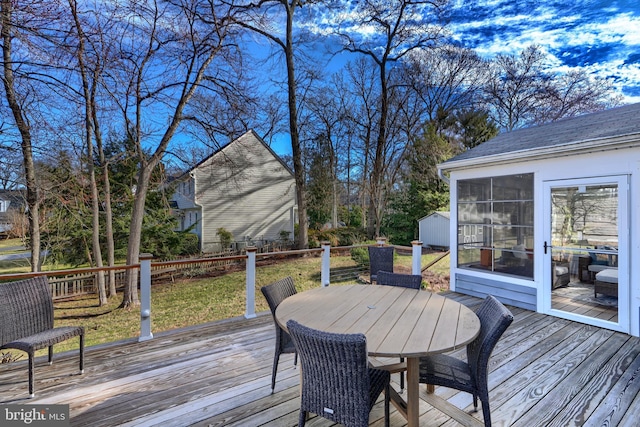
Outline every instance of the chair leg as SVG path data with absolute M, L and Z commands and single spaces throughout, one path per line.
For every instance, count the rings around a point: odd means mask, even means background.
M 28 352 L 28 365 L 29 373 L 28 371 L 29 387 L 29 397 L 31 398 L 35 397 L 34 390 L 34 353 L 30 352 L 29 354 Z
M 404 389 L 404 381 L 405 377 L 404 376 L 404 372 L 400 372 L 400 392 L 402 393 Z M 400 361 L 401 363 L 404 362 L 404 358 L 400 358 Z
M 390 408 L 389 403 L 390 405 L 390 386 L 391 385 L 387 384 L 384 391 L 384 401 L 385 423 L 385 427 L 389 427 L 390 416 L 389 412 Z
M 294 354 L 294 366 L 297 366 L 298 355 L 297 350 Z
M 482 401 L 482 405 L 483 415 L 485 427 L 491 427 L 490 404 L 489 406 L 489 404 L 488 400 L 486 401 Z
M 272 393 L 274 393 L 278 364 L 279 362 L 280 352 L 276 350 L 274 358 L 273 366 L 272 371 L 272 380 L 271 385 Z
M 80 373 L 83 374 L 84 372 L 84 335 L 80 335 L 79 341 L 79 347 L 80 345 L 79 352 L 80 352 L 79 357 L 79 363 Z
M 477 394 L 474 393 L 473 396 L 474 413 L 475 412 L 477 412 L 478 408 L 478 398 Z
M 301 409 L 300 412 L 299 416 L 299 420 L 298 427 L 302 427 L 306 424 L 307 412 Z
M 48 349 L 48 364 L 51 365 L 52 365 L 53 357 L 53 346 L 49 346 Z

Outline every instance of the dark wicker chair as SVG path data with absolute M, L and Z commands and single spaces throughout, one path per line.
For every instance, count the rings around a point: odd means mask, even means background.
M 422 280 L 422 276 L 418 275 L 394 273 L 380 270 L 377 274 L 377 278 L 376 283 L 379 285 L 395 286 L 409 288 L 418 290 L 421 289 Z M 400 370 L 400 389 L 404 391 L 404 373 Z M 400 363 L 404 362 L 404 358 L 400 358 Z M 378 368 L 384 369 L 384 365 Z
M 473 395 L 474 408 L 477 412 L 477 399 L 481 399 L 485 427 L 491 426 L 490 410 L 488 388 L 488 362 L 493 349 L 504 332 L 513 321 L 513 314 L 493 296 L 488 296 L 481 305 L 477 312 L 481 324 L 480 335 L 467 346 L 467 362 L 458 359 L 447 355 L 436 355 L 420 358 L 420 382 L 433 385 L 437 385 L 467 392 Z
M 282 328 L 278 324 L 275 319 L 275 312 L 277 307 L 284 299 L 297 293 L 292 277 L 287 277 L 269 285 L 262 287 L 261 290 L 270 308 L 274 321 L 276 332 L 276 337 L 275 352 L 272 373 L 272 394 L 274 391 L 278 364 L 281 353 L 294 353 L 294 365 L 297 365 L 297 352 L 292 340 L 288 333 Z
M 393 272 L 394 256 L 394 246 L 369 246 L 368 249 L 370 265 L 370 278 L 372 283 L 377 281 L 377 275 L 379 271 L 386 271 Z
M 300 355 L 302 372 L 301 399 L 299 426 L 304 426 L 308 413 L 314 413 L 332 421 L 350 427 L 363 427 L 369 425 L 369 413 L 380 395 L 384 390 L 385 426 L 389 426 L 389 395 L 390 373 L 383 370 L 369 368 L 366 344 L 366 337 L 362 334 L 337 334 L 315 330 L 300 324 L 293 320 L 288 320 L 287 327 Z
M 14 349 L 23 351 L 28 354 L 28 361 L 29 391 L 30 397 L 34 397 L 34 355 L 37 350 L 48 348 L 48 361 L 51 366 L 53 359 L 53 345 L 74 337 L 79 336 L 79 363 L 80 373 L 84 372 L 84 328 L 80 326 L 54 327 L 54 310 L 50 287 L 46 276 L 37 277 L 8 283 L 0 284 L 0 349 Z
M 406 274 L 394 273 L 380 270 L 377 274 L 377 278 L 376 283 L 380 285 L 396 286 L 414 289 L 421 289 L 422 279 L 421 275 Z

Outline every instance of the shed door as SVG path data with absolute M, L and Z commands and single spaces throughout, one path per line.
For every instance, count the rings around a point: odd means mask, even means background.
M 628 255 L 629 251 L 628 194 L 627 176 L 608 177 L 544 182 L 544 192 L 546 200 L 544 218 L 544 264 L 543 295 L 545 312 L 552 315 L 625 332 L 629 331 L 629 317 L 628 304 L 629 292 Z

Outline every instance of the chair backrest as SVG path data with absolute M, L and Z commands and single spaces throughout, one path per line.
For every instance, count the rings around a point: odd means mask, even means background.
M 393 272 L 393 266 L 394 246 L 369 246 L 368 248 L 370 265 L 370 275 L 372 279 L 377 281 L 377 275 L 379 271 L 386 271 Z
M 334 422 L 349 425 L 368 425 L 370 407 L 369 396 L 370 386 L 366 342 L 366 337 L 362 334 L 339 334 L 320 331 L 307 327 L 293 320 L 288 320 L 287 327 L 297 349 L 302 366 L 301 403 L 301 410 L 315 413 Z
M 284 329 L 280 327 L 275 318 L 275 312 L 278 306 L 284 299 L 297 293 L 292 277 L 286 277 L 261 288 L 261 291 L 266 299 L 273 317 L 276 330 L 276 346 L 281 350 L 288 346 L 291 341 L 289 334 Z
M 275 316 L 275 312 L 278 306 L 284 299 L 297 293 L 293 280 L 290 276 L 289 276 L 272 283 L 261 288 L 261 290 L 270 308 L 272 315 Z
M 467 358 L 472 373 L 476 379 L 476 383 L 479 388 L 487 387 L 488 365 L 488 361 L 495 346 L 504 332 L 513 321 L 513 315 L 503 304 L 494 297 L 489 294 L 485 299 L 479 308 L 476 313 L 480 321 L 481 326 L 479 336 L 471 343 L 467 347 Z
M 396 286 L 409 288 L 416 289 L 420 289 L 422 282 L 422 276 L 420 275 L 405 274 L 395 273 L 380 270 L 377 274 L 376 282 L 380 285 Z
M 41 332 L 52 329 L 54 324 L 54 310 L 50 287 L 46 276 L 38 276 L 38 277 L 6 283 L 0 283 L 0 345 Z

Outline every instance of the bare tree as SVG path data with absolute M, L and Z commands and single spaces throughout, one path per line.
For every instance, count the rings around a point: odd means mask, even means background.
M 482 90 L 488 79 L 487 64 L 473 50 L 451 45 L 444 45 L 426 49 L 417 49 L 409 55 L 403 69 L 405 75 L 402 80 L 408 82 L 424 105 L 427 120 L 436 120 L 439 109 L 452 113 L 459 110 L 472 108 L 481 101 Z
M 353 165 L 360 165 L 359 186 L 359 198 L 362 217 L 360 222 L 367 227 L 367 208 L 370 204 L 369 199 L 368 183 L 371 172 L 372 159 L 375 153 L 375 125 L 378 120 L 379 112 L 377 106 L 379 95 L 379 89 L 375 83 L 376 77 L 374 69 L 371 65 L 370 59 L 363 57 L 347 65 L 348 82 L 341 97 L 343 105 L 348 106 L 345 110 L 345 118 L 350 124 L 351 133 L 354 141 L 349 150 L 361 153 L 354 160 Z
M 609 80 L 591 75 L 585 70 L 571 70 L 563 74 L 555 75 L 545 92 L 541 107 L 535 111 L 534 123 L 539 124 L 556 121 L 562 118 L 573 117 L 619 106 L 622 101 L 622 95 L 615 95 L 613 86 Z
M 545 55 L 538 46 L 530 46 L 517 55 L 498 55 L 492 63 L 492 76 L 486 89 L 486 101 L 491 106 L 494 119 L 502 129 L 509 131 L 532 122 L 535 116 L 535 112 L 542 104 L 542 96 L 550 80 L 550 76 L 544 72 L 544 65 Z
M 26 188 L 27 213 L 29 222 L 29 232 L 31 255 L 31 267 L 33 271 L 40 271 L 40 232 L 39 211 L 40 201 L 34 165 L 32 132 L 23 94 L 18 91 L 15 70 L 19 65 L 19 61 L 14 60 L 13 42 L 16 35 L 15 2 L 11 0 L 2 0 L 0 4 L 2 49 L 3 55 L 3 82 L 6 100 L 10 109 L 16 126 L 19 133 Z
M 195 0 L 179 0 L 161 3 L 152 0 L 127 2 L 120 11 L 122 23 L 119 28 L 112 28 L 119 38 L 120 61 L 109 85 L 113 98 L 119 105 L 129 138 L 133 143 L 139 167 L 129 234 L 126 262 L 130 266 L 138 263 L 145 202 L 152 173 L 161 161 L 171 140 L 178 130 L 183 118 L 185 108 L 201 85 L 207 69 L 219 53 L 224 50 L 228 29 L 225 9 L 211 3 Z M 139 304 L 137 292 L 137 274 L 131 273 L 128 277 L 123 298 L 123 307 Z
M 294 38 L 295 22 L 294 18 L 298 10 L 304 5 L 308 9 L 323 1 L 283 0 L 261 0 L 256 3 L 250 2 L 243 2 L 238 5 L 238 14 L 233 17 L 235 23 L 264 37 L 282 51 L 285 60 L 287 77 L 287 96 L 289 131 L 291 142 L 298 211 L 299 228 L 298 233 L 298 248 L 304 248 L 308 246 L 308 227 L 306 193 L 305 172 L 298 120 L 299 109 L 298 100 L 298 83 L 296 75 L 296 42 Z M 280 18 L 285 21 L 280 25 L 276 22 Z
M 612 86 L 606 79 L 590 76 L 585 71 L 570 71 L 566 73 L 555 73 L 547 61 L 547 56 L 540 46 L 533 45 L 526 48 L 518 55 L 498 55 L 491 65 L 492 76 L 486 87 L 485 99 L 493 118 L 500 127 L 507 131 L 522 127 L 554 121 L 564 118 L 597 111 L 620 105 L 621 97 L 615 96 Z
M 93 259 L 96 267 L 103 268 L 102 252 L 100 242 L 100 204 L 98 194 L 98 188 L 95 171 L 93 138 L 95 134 L 94 123 L 97 116 L 95 112 L 95 79 L 92 86 L 90 79 L 96 75 L 91 72 L 86 61 L 86 36 L 81 22 L 76 0 L 68 0 L 70 10 L 74 24 L 74 28 L 77 38 L 77 43 L 75 55 L 77 60 L 77 68 L 81 78 L 82 97 L 84 101 L 84 137 L 86 152 L 86 165 L 89 176 L 91 196 L 92 231 L 92 245 Z M 106 292 L 104 271 L 99 270 L 97 275 L 99 304 L 106 305 L 108 301 Z
M 399 61 L 416 49 L 427 48 L 435 44 L 443 34 L 444 29 L 438 22 L 438 13 L 448 0 L 417 1 L 413 0 L 366 0 L 356 1 L 346 9 L 352 12 L 342 19 L 337 34 L 342 41 L 343 49 L 353 53 L 365 55 L 373 61 L 377 67 L 380 96 L 378 104 L 379 114 L 376 132 L 375 153 L 369 181 L 370 200 L 369 211 L 369 235 L 380 235 L 380 228 L 385 202 L 384 185 L 385 153 L 390 142 L 389 112 L 392 89 L 389 85 L 393 64 Z M 354 28 L 361 28 L 361 32 L 354 31 Z

